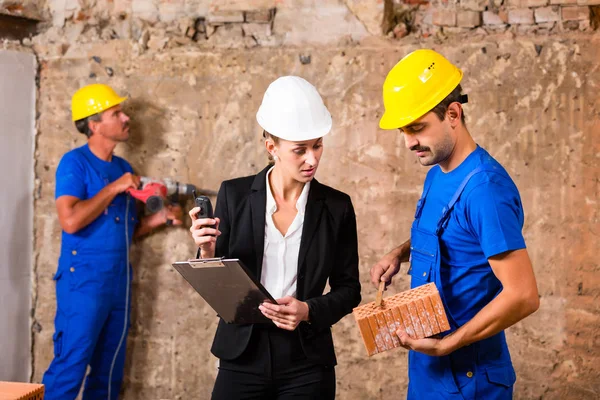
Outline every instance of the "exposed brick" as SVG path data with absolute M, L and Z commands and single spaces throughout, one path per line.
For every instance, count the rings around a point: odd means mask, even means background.
M 460 27 L 472 28 L 477 27 L 481 25 L 481 12 L 477 11 L 459 11 L 457 14 L 457 26 Z
M 537 30 L 536 31 L 537 33 L 544 32 L 542 33 L 547 33 L 555 28 L 557 23 L 556 21 L 553 21 L 549 22 L 542 22 L 536 25 Z
M 267 24 L 250 23 L 242 24 L 242 28 L 244 36 L 252 36 L 256 38 L 265 37 L 271 36 L 272 32 L 271 29 L 271 25 Z
M 434 10 L 432 17 L 432 21 L 434 25 L 441 26 L 456 26 L 456 22 L 457 16 L 455 11 L 447 10 Z
M 244 13 L 241 11 L 213 11 L 208 14 L 207 20 L 208 24 L 213 25 L 221 25 L 227 23 L 244 23 Z
M 487 1 L 489 0 L 460 0 L 460 8 L 462 9 L 476 11 L 484 11 L 489 2 Z
M 122 13 L 127 14 L 131 13 L 132 5 L 132 0 L 114 0 L 113 5 L 112 13 L 115 15 L 118 15 Z
M 564 21 L 563 24 L 563 29 L 568 30 L 578 30 L 579 28 L 579 21 Z
M 508 22 L 511 24 L 534 24 L 534 13 L 532 9 L 521 9 L 509 10 L 508 15 Z
M 493 33 L 504 32 L 509 29 L 510 29 L 510 25 L 506 24 L 501 24 L 503 25 L 486 25 L 485 28 L 486 32 Z
M 443 33 L 445 34 L 454 35 L 462 34 L 471 30 L 471 28 L 457 27 L 444 27 Z
M 253 23 L 268 23 L 271 21 L 272 15 L 272 11 L 270 10 L 258 10 L 256 11 L 247 11 L 245 14 L 245 18 L 246 22 Z
M 543 7 L 534 9 L 535 22 L 538 23 L 551 22 L 560 21 L 560 6 L 549 6 L 547 7 Z
M 600 5 L 600 0 L 577 0 L 577 4 L 580 5 Z
M 158 7 L 159 15 L 159 19 L 164 22 L 168 22 L 173 21 L 181 17 L 185 16 L 185 10 L 183 1 L 177 1 L 179 2 L 172 1 L 174 2 L 161 2 Z
M 489 11 L 484 11 L 482 17 L 483 15 L 483 24 L 486 25 L 502 25 L 507 23 L 508 21 L 508 14 L 504 11 L 500 11 L 497 13 Z
M 585 6 L 573 6 L 569 7 L 562 7 L 561 11 L 562 21 L 570 21 L 589 20 L 590 16 L 590 11 L 589 7 Z
M 155 22 L 158 20 L 159 14 L 158 8 L 153 2 L 149 2 L 144 0 L 133 0 L 132 5 L 132 11 L 133 15 L 143 20 L 150 22 Z
M 577 0 L 550 0 L 550 4 L 553 5 L 557 5 L 574 4 L 572 5 L 577 4 Z
M 521 0 L 521 4 L 522 8 L 529 7 L 529 8 L 536 7 L 542 7 L 548 5 L 549 1 L 550 0 Z
M 209 10 L 210 12 L 225 11 L 233 11 L 266 10 L 273 8 L 277 2 L 276 0 L 210 0 Z M 202 1 L 206 3 L 206 0 Z M 186 0 L 189 2 L 191 0 Z
M 537 32 L 538 29 L 537 25 L 533 24 L 523 24 L 521 25 L 515 25 L 515 30 L 517 34 L 529 34 Z
M 522 0 L 504 0 L 504 5 L 505 3 L 506 8 L 511 9 L 517 9 L 525 7 L 527 7 L 522 5 Z
M 420 10 L 416 12 L 415 17 L 415 25 L 420 26 L 424 24 L 428 25 L 432 25 L 432 12 L 431 10 L 425 11 L 420 11 Z
M 579 30 L 582 31 L 586 31 L 590 29 L 591 27 L 591 21 L 589 20 L 582 20 L 584 21 L 579 21 Z

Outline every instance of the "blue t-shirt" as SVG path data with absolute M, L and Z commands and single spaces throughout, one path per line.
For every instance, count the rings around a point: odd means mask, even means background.
M 130 198 L 128 216 L 129 243 L 126 242 L 125 225 L 127 194 L 123 193 L 117 195 L 103 213 L 90 224 L 73 234 L 62 231 L 62 243 L 61 254 L 75 252 L 81 256 L 85 255 L 96 256 L 118 252 L 124 252 L 131 243 L 135 226 L 138 222 L 137 218 L 135 201 Z M 127 161 L 114 155 L 109 163 L 95 156 L 86 145 L 70 151 L 63 156 L 56 171 L 56 178 L 55 199 L 67 195 L 76 197 L 82 200 L 90 199 L 111 182 L 115 181 L 128 172 L 133 174 L 133 169 Z
M 522 232 L 524 214 L 518 189 L 504 168 L 483 149 L 478 146 L 458 167 L 445 174 L 438 165 L 429 171 L 425 181 L 425 188 L 431 185 L 426 197 L 418 224 L 419 229 L 434 233 L 443 210 L 448 204 L 462 182 L 469 173 L 484 163 L 496 168 L 492 171 L 483 171 L 472 176 L 448 217 L 448 222 L 442 231 L 439 239 L 440 253 L 440 277 L 445 303 L 459 325 L 469 320 L 502 290 L 501 282 L 494 275 L 488 260 L 492 256 L 508 251 L 526 248 Z
M 445 174 L 438 165 L 428 172 L 425 182 L 425 187 L 431 184 L 422 212 L 419 227 L 434 233 L 443 209 L 448 203 L 466 176 L 484 162 L 497 166 L 497 172 L 486 171 L 476 174 L 471 178 L 450 214 L 448 223 L 440 236 L 440 246 L 442 266 L 471 267 L 488 265 L 488 258 L 507 251 L 525 248 L 525 243 L 522 233 L 524 214 L 518 189 L 504 168 L 482 148 L 478 146 L 458 167 Z

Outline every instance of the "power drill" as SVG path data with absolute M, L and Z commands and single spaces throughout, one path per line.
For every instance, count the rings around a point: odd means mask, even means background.
M 130 188 L 127 192 L 133 197 L 145 203 L 148 211 L 151 213 L 159 212 L 165 205 L 167 198 L 171 200 L 175 201 L 179 195 L 188 196 L 195 192 L 196 188 L 194 185 L 180 183 L 167 178 L 163 179 L 157 179 L 141 176 L 140 188 L 136 190 Z

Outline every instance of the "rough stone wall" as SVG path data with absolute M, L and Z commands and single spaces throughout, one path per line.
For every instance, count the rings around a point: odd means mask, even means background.
M 131 141 L 116 148 L 142 175 L 170 177 L 215 191 L 222 180 L 258 172 L 267 162 L 254 116 L 268 83 L 283 74 L 300 74 L 318 87 L 334 117 L 334 129 L 325 141 L 326 151 L 317 179 L 351 194 L 357 212 L 364 301 L 374 299 L 374 291 L 368 282 L 368 269 L 386 250 L 406 239 L 426 170 L 415 161 L 396 132 L 379 131 L 377 123 L 382 112 L 381 85 L 387 72 L 405 53 L 420 47 L 434 47 L 465 71 L 464 87 L 471 97 L 466 109 L 468 126 L 476 140 L 505 165 L 520 189 L 526 213 L 525 235 L 538 280 L 542 306 L 537 313 L 507 331 L 518 378 L 515 399 L 594 399 L 600 395 L 598 326 L 600 322 L 598 269 L 598 174 L 600 114 L 598 52 L 600 37 L 593 32 L 526 35 L 519 31 L 490 35 L 480 30 L 458 37 L 410 35 L 399 41 L 379 36 L 378 28 L 384 12 L 383 1 L 323 1 L 87 0 L 37 1 L 37 11 L 45 20 L 43 33 L 23 43 L 29 51 L 35 51 L 40 65 L 35 210 L 35 284 L 32 331 L 33 381 L 39 381 L 52 356 L 52 338 L 55 304 L 53 276 L 60 247 L 60 230 L 54 207 L 54 174 L 61 154 L 85 142 L 69 121 L 70 96 L 82 84 L 105 81 L 131 97 L 124 106 L 133 119 Z M 170 262 L 187 257 L 195 251 L 186 229 L 164 229 L 136 243 L 131 253 L 134 266 L 132 329 L 129 337 L 124 399 L 208 398 L 216 372 L 216 360 L 209 351 L 216 324 L 215 314 L 172 268 Z M 333 327 L 338 359 L 338 398 L 343 399 L 401 399 L 406 389 L 406 352 L 398 350 L 367 358 L 351 315 Z M 409 287 L 405 266 L 391 293 Z

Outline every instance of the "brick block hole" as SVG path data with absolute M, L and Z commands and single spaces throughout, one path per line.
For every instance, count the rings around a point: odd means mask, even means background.
M 600 27 L 600 5 L 596 5 L 594 6 L 590 6 L 590 26 L 591 26 L 593 30 L 598 30 Z
M 400 1 L 396 0 L 384 0 L 384 12 L 382 24 L 382 33 L 385 35 L 392 35 L 397 38 L 401 38 L 416 30 L 415 21 L 415 15 L 420 5 L 428 4 L 430 0 L 404 0 Z

